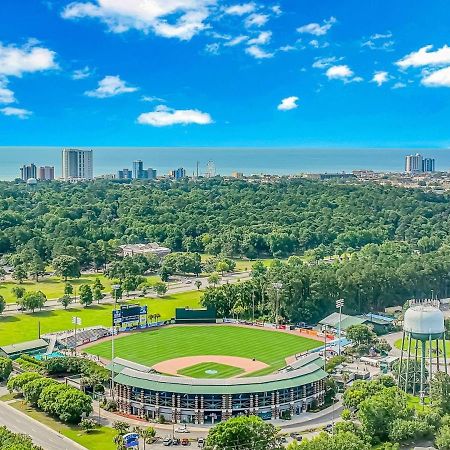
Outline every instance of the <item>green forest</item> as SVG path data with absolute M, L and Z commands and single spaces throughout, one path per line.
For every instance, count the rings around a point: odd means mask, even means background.
M 61 277 L 79 276 L 79 269 L 91 267 L 103 270 L 109 262 L 109 277 L 124 280 L 127 276 L 143 275 L 144 270 L 159 271 L 162 279 L 175 272 L 211 272 L 205 267 L 212 257 L 200 258 L 200 254 L 217 256 L 226 262 L 228 258 L 256 260 L 260 258 L 276 258 L 269 268 L 257 264 L 253 271 L 253 280 L 240 286 L 228 286 L 208 289 L 203 300 L 204 305 L 214 303 L 222 315 L 234 314 L 249 318 L 255 312 L 259 317 L 275 315 L 273 282 L 283 281 L 277 310 L 281 320 L 314 320 L 334 309 L 335 298 L 346 298 L 346 310 L 356 312 L 378 311 L 387 306 L 402 303 L 409 298 L 429 296 L 432 290 L 437 296 L 447 297 L 450 284 L 450 197 L 423 191 L 368 183 L 327 182 L 299 179 L 283 179 L 269 183 L 214 178 L 202 180 L 121 183 L 103 180 L 87 183 L 41 183 L 33 190 L 23 184 L 0 182 L 0 251 L 15 268 L 14 279 L 32 276 L 37 279 L 50 263 Z M 171 248 L 173 253 L 162 266 L 154 261 L 117 261 L 117 246 L 124 243 L 136 243 L 154 241 Z

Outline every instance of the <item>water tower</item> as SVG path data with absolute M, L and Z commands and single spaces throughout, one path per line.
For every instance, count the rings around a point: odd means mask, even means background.
M 399 387 L 407 390 L 408 385 L 412 380 L 413 386 L 413 394 L 415 394 L 416 381 L 420 381 L 420 396 L 423 401 L 431 383 L 433 368 L 433 353 L 435 353 L 436 359 L 435 363 L 437 371 L 441 371 L 441 365 L 443 365 L 443 372 L 447 373 L 447 362 L 445 340 L 445 336 L 444 315 L 440 309 L 438 300 L 430 300 L 426 301 L 412 301 L 404 316 L 402 347 L 403 350 L 401 354 L 398 381 Z M 404 359 L 405 347 L 405 338 L 407 341 L 407 357 L 406 362 Z M 413 369 L 410 374 L 410 362 L 414 360 Z M 426 368 L 428 358 L 428 378 L 426 375 Z M 440 357 L 441 349 L 443 354 L 443 364 Z M 406 371 L 403 375 L 402 369 L 406 367 Z

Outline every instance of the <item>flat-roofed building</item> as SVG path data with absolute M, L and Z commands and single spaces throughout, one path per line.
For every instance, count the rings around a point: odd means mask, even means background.
M 122 257 L 132 256 L 142 254 L 155 254 L 161 258 L 165 256 L 171 252 L 169 248 L 161 246 L 157 243 L 153 242 L 154 243 L 140 244 L 125 244 L 120 246 L 120 252 Z

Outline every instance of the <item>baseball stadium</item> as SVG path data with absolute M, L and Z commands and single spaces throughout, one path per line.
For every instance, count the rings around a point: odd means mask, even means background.
M 201 317 L 192 320 L 178 309 L 175 324 L 115 335 L 113 352 L 111 336 L 83 346 L 83 351 L 99 357 L 111 371 L 113 388 L 119 411 L 123 414 L 145 418 L 187 423 L 202 424 L 214 423 L 237 415 L 254 414 L 266 420 L 293 417 L 324 403 L 326 373 L 323 369 L 323 361 L 317 352 L 310 351 L 323 346 L 319 340 L 301 336 L 297 331 L 283 330 L 239 324 L 221 323 Z M 186 315 L 198 314 L 191 311 Z

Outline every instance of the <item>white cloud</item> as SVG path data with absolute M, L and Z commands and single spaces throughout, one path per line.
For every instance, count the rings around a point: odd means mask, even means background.
M 353 72 L 348 65 L 335 65 L 328 68 L 325 74 L 330 80 L 335 79 L 340 80 L 346 83 L 355 82 L 360 82 L 364 80 L 360 77 L 355 77 Z
M 297 28 L 298 33 L 304 33 L 311 34 L 317 36 L 322 36 L 326 34 L 332 27 L 336 22 L 336 18 L 331 16 L 329 20 L 324 20 L 322 26 L 318 23 L 311 23 Z
M 7 87 L 8 81 L 5 77 L 5 79 L 0 78 L 0 102 L 1 104 L 5 104 L 14 103 L 16 100 L 14 94 L 14 92 Z
M 6 46 L 0 43 L 0 75 L 21 77 L 25 73 L 30 73 L 48 70 L 58 68 L 55 59 L 56 53 L 44 47 L 36 46 L 37 41 L 32 40 L 22 47 L 18 47 L 13 45 Z
M 0 110 L 0 111 L 3 115 L 8 116 L 14 116 L 19 118 L 20 119 L 25 119 L 29 118 L 32 114 L 32 112 L 28 110 L 20 108 L 10 107 L 5 107 L 1 109 Z
M 313 68 L 322 69 L 326 68 L 342 60 L 344 58 L 340 57 L 341 58 L 333 57 L 326 57 L 322 58 L 316 58 L 314 63 L 312 65 Z
M 288 45 L 283 46 L 278 49 L 279 51 L 284 52 L 288 52 L 293 51 L 298 49 L 298 47 L 291 45 L 288 44 Z
M 205 46 L 205 51 L 208 53 L 215 55 L 219 55 L 220 48 L 220 44 L 218 43 L 211 43 L 206 45 Z
M 445 67 L 447 68 L 440 69 L 427 75 L 421 80 L 421 84 L 427 87 L 450 87 L 450 67 Z
M 152 32 L 160 36 L 171 38 L 177 38 L 181 40 L 188 40 L 210 26 L 205 23 L 211 13 L 211 7 L 217 4 L 216 0 L 151 0 L 147 1 L 139 0 L 94 0 L 90 2 L 73 2 L 66 6 L 61 16 L 66 19 L 95 18 L 106 24 L 110 31 L 117 33 L 122 33 L 134 29 L 147 33 Z
M 380 86 L 385 83 L 389 80 L 389 76 L 388 72 L 384 71 L 376 71 L 373 76 L 372 80 L 371 81 L 375 83 L 379 86 Z
M 141 101 L 146 102 L 165 102 L 165 100 L 159 97 L 153 96 L 148 96 L 144 95 L 141 97 Z
M 271 8 L 274 14 L 279 15 L 283 14 L 282 13 L 282 10 L 280 5 L 276 5 Z
M 298 108 L 297 100 L 298 102 L 299 98 L 296 96 L 289 96 L 291 97 L 283 98 L 281 102 L 277 107 L 278 110 L 285 111 L 292 110 Z
M 274 57 L 274 53 L 268 52 L 258 46 L 254 45 L 253 45 L 246 48 L 246 53 L 257 59 L 266 59 Z
M 254 26 L 256 27 L 260 27 L 264 25 L 268 22 L 269 18 L 269 16 L 265 14 L 254 13 L 249 16 L 245 21 L 245 26 L 249 28 Z
M 90 77 L 92 74 L 91 69 L 87 66 L 83 67 L 85 68 L 74 70 L 72 74 L 72 79 L 77 80 L 84 79 Z
M 227 7 L 224 11 L 226 14 L 233 15 L 241 16 L 252 12 L 256 9 L 256 5 L 252 2 L 253 3 L 238 4 Z
M 314 39 L 309 42 L 309 45 L 315 48 L 325 48 L 329 46 L 329 44 L 328 42 L 324 42 L 320 43 L 317 39 Z
M 177 110 L 169 108 L 164 105 L 159 105 L 151 112 L 140 114 L 137 120 L 139 124 L 155 126 L 156 127 L 161 127 L 179 124 L 185 125 L 192 124 L 204 125 L 211 124 L 213 121 L 210 115 L 195 109 L 181 110 Z
M 392 89 L 401 89 L 406 87 L 407 85 L 405 83 L 401 82 L 397 82 L 393 85 Z
M 272 36 L 272 32 L 268 31 L 262 31 L 257 37 L 250 40 L 248 42 L 249 45 L 262 45 L 266 44 L 270 42 Z
M 450 48 L 446 45 L 435 51 L 431 51 L 434 45 L 428 45 L 421 48 L 417 51 L 409 54 L 404 57 L 400 60 L 396 62 L 396 65 L 403 69 L 406 69 L 410 67 L 439 66 L 450 64 Z
M 393 36 L 391 32 L 383 33 L 377 33 L 372 35 L 360 45 L 363 47 L 367 47 L 373 50 L 379 50 L 392 51 L 395 43 L 391 38 Z
M 84 94 L 90 97 L 103 98 L 112 97 L 120 94 L 133 92 L 137 91 L 138 88 L 127 85 L 125 81 L 121 80 L 119 76 L 106 76 L 101 80 L 99 81 L 98 86 L 95 90 L 87 91 Z
M 224 44 L 224 46 L 231 47 L 238 45 L 245 41 L 249 39 L 249 37 L 244 35 L 240 35 L 232 39 L 228 42 Z

